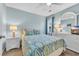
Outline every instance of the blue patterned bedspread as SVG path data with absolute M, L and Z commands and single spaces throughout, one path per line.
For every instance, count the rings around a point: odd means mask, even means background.
M 23 55 L 28 56 L 44 56 L 48 55 L 52 52 L 56 50 L 61 47 L 64 47 L 64 40 L 62 39 L 57 38 L 53 36 L 43 35 L 34 35 L 32 36 L 26 36 L 26 37 L 22 42 Z

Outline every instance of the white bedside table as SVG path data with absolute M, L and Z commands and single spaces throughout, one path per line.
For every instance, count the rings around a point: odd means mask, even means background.
M 20 38 L 8 38 L 6 41 L 6 51 L 10 51 L 8 50 L 15 48 L 20 48 Z
M 5 48 L 5 40 L 6 42 L 5 38 L 1 38 L 3 39 L 0 39 L 0 56 L 2 56 L 2 54 Z

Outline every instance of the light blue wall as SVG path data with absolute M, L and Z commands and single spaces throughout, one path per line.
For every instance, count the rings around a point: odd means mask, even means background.
M 0 35 L 2 35 L 2 4 L 0 4 Z
M 45 33 L 45 21 L 46 17 L 34 14 L 23 11 L 16 9 L 8 7 L 6 8 L 7 14 L 7 24 L 13 24 L 11 23 L 16 24 L 22 26 L 22 24 L 25 28 L 31 30 L 29 29 L 34 29 L 39 30 L 42 32 L 40 33 Z
M 4 8 L 6 8 L 4 4 L 0 3 L 0 35 L 4 35 L 5 37 L 6 33 L 6 9 Z

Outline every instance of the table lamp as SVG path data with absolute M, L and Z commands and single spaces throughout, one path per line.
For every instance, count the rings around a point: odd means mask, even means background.
M 10 30 L 12 31 L 12 35 L 14 39 L 15 38 L 16 30 L 17 30 L 17 26 L 15 25 L 10 25 Z

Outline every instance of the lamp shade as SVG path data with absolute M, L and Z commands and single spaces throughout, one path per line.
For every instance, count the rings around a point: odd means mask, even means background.
M 61 28 L 61 24 L 57 24 L 56 23 L 55 28 Z
M 54 26 L 57 31 L 58 32 L 59 32 L 63 29 L 62 28 L 61 24 L 57 24 Z
M 15 25 L 10 25 L 10 30 L 12 31 L 16 31 L 17 30 L 17 26 Z

